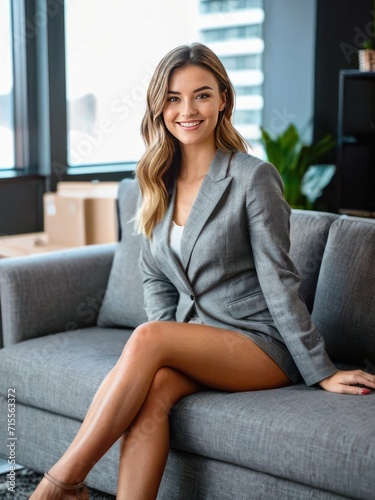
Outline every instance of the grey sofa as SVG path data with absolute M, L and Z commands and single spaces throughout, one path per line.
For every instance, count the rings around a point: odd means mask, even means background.
M 0 292 L 4 345 L 0 352 L 0 404 L 1 426 L 0 454 L 7 458 L 7 390 L 14 387 L 16 396 L 16 461 L 39 471 L 45 471 L 60 457 L 78 429 L 97 387 L 116 361 L 135 326 L 145 320 L 141 280 L 138 267 L 139 239 L 128 222 L 134 213 L 137 193 L 134 181 L 126 180 L 121 183 L 119 196 L 122 236 L 119 245 L 101 245 L 38 256 L 0 260 Z M 375 394 L 354 397 L 327 393 L 318 387 L 307 387 L 302 381 L 295 386 L 274 390 L 231 394 L 217 391 L 209 391 L 183 398 L 171 412 L 171 450 L 158 498 L 165 500 L 216 499 L 329 499 L 344 498 L 375 499 Z M 313 314 L 313 319 L 325 337 L 328 351 L 338 365 L 364 367 L 368 360 L 375 362 L 375 226 L 372 222 L 325 213 L 294 211 L 291 218 L 291 253 L 302 277 L 301 292 Z M 118 448 L 116 444 L 94 468 L 87 479 L 90 486 L 114 494 L 116 486 Z M 139 438 L 145 439 L 152 428 L 151 422 Z

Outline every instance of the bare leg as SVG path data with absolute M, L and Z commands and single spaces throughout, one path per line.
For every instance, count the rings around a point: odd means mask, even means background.
M 278 366 L 257 346 L 243 335 L 227 330 L 201 325 L 167 322 L 149 322 L 138 327 L 128 342 L 117 364 L 102 383 L 96 395 L 79 432 L 62 458 L 50 471 L 56 478 L 67 483 L 81 482 L 94 465 L 129 427 L 144 404 L 156 372 L 164 366 L 176 369 L 200 384 L 211 387 L 231 391 L 240 391 L 272 388 L 286 385 L 291 382 Z M 45 497 L 51 487 L 44 479 L 32 497 L 34 500 Z
M 118 486 L 116 500 L 151 500 L 156 498 L 168 455 L 169 449 L 169 416 L 170 410 L 177 401 L 186 395 L 198 392 L 206 388 L 182 373 L 167 367 L 159 369 L 155 376 L 146 400 L 131 427 L 121 438 L 121 444 Z

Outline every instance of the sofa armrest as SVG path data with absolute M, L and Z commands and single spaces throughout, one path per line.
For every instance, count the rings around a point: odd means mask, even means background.
M 116 244 L 88 246 L 45 254 L 0 260 L 0 298 L 4 347 L 21 341 L 53 333 L 72 330 L 95 325 L 109 277 Z

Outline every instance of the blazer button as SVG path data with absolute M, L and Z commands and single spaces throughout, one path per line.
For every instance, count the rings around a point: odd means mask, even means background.
M 190 299 L 193 301 L 195 299 L 194 295 L 190 295 Z

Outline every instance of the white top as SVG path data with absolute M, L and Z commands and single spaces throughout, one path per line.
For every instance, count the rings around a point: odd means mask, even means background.
M 181 253 L 181 243 L 182 235 L 184 228 L 184 226 L 180 226 L 176 224 L 173 220 L 172 223 L 170 231 L 170 246 L 173 253 L 180 263 L 182 262 Z
M 184 226 L 180 226 L 176 224 L 172 221 L 170 232 L 170 245 L 172 252 L 179 261 L 182 265 L 181 250 L 181 242 Z M 198 317 L 195 307 L 192 313 L 192 316 L 188 322 L 193 323 L 203 324 L 202 320 Z

